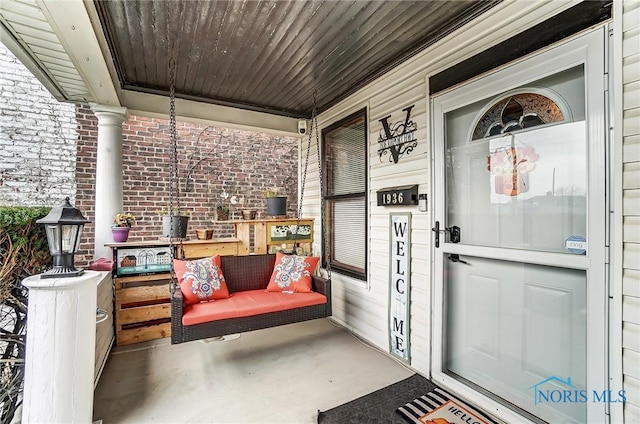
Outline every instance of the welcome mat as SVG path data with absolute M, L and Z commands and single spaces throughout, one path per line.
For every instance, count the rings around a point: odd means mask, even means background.
M 434 390 L 437 386 L 427 379 L 418 374 L 414 374 L 410 377 L 344 404 L 322 412 L 318 411 L 318 424 L 347 424 L 380 423 L 405 424 L 405 420 L 394 411 L 400 406 L 423 394 Z
M 434 390 L 420 397 L 415 399 L 396 409 L 396 413 L 403 417 L 407 423 L 414 424 L 498 424 L 485 414 L 471 407 L 440 388 L 435 388 Z

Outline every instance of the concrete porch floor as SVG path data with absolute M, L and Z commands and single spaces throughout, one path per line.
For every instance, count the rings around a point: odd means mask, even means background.
M 200 341 L 174 345 L 167 339 L 114 348 L 105 367 L 95 392 L 94 403 L 94 420 L 102 420 L 104 424 L 123 423 L 317 423 L 317 410 L 327 410 L 410 376 L 413 372 L 386 354 L 361 342 L 346 330 L 327 319 L 316 320 L 246 333 L 234 340 L 205 342 Z

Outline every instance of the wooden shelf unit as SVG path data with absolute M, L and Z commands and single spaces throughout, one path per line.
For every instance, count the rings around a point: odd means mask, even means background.
M 170 275 L 170 272 L 145 273 L 137 270 L 132 270 L 130 265 L 126 270 L 121 267 L 115 267 L 112 275 L 114 288 L 115 316 L 114 321 L 117 345 L 125 345 L 167 337 L 171 335 Z M 191 240 L 174 243 L 176 257 L 183 259 L 193 259 L 216 255 L 238 255 L 240 240 L 236 238 L 225 238 L 206 240 Z M 119 249 L 125 252 L 139 252 L 144 250 L 170 248 L 170 243 L 162 240 L 146 241 L 105 244 L 113 249 L 114 262 L 117 262 Z M 131 272 L 130 276 L 124 272 Z
M 170 273 L 139 276 L 114 277 L 116 341 L 117 345 L 124 345 L 171 336 L 171 326 L 170 322 L 171 310 L 169 291 Z
M 301 218 L 298 222 L 298 218 L 271 218 L 269 219 L 239 220 L 215 221 L 219 223 L 229 223 L 234 225 L 235 238 L 240 240 L 238 248 L 238 255 L 260 254 L 273 253 L 276 247 L 281 247 L 290 248 L 301 247 L 304 252 L 311 253 L 313 240 L 313 229 L 314 222 L 313 218 Z M 295 243 L 293 241 L 294 236 L 291 232 L 287 233 L 285 228 L 298 225 L 305 230 L 305 234 L 298 234 Z M 250 243 L 251 231 L 253 229 L 254 239 L 254 247 L 252 252 Z M 284 230 L 285 234 L 277 234 L 278 230 Z

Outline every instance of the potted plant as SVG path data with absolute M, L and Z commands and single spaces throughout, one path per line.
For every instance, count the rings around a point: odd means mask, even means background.
M 216 220 L 219 221 L 224 221 L 229 220 L 230 209 L 229 206 L 221 202 L 220 202 L 215 205 L 216 216 Z
M 256 218 L 257 211 L 253 209 L 249 209 L 244 207 L 245 200 L 244 196 L 233 195 L 229 198 L 231 205 L 240 210 L 241 214 L 241 218 L 244 220 L 252 220 Z
M 175 206 L 174 209 L 169 213 L 168 209 L 162 209 L 157 211 L 162 219 L 162 236 L 167 238 L 184 239 L 186 238 L 189 217 L 189 212 L 184 210 L 179 210 Z
M 267 203 L 267 215 L 272 216 L 286 216 L 287 210 L 287 197 L 279 195 L 279 189 L 276 187 L 271 187 L 262 191 L 266 199 Z
M 112 225 L 112 235 L 115 242 L 126 242 L 128 238 L 129 232 L 132 225 L 135 221 L 135 217 L 129 213 L 119 213 L 115 215 Z

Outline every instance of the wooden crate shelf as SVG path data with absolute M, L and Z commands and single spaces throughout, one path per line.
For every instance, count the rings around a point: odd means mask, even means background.
M 171 311 L 169 287 L 170 273 L 164 273 L 154 275 L 118 277 L 114 277 L 115 293 L 115 311 L 116 341 L 118 345 L 123 345 L 151 340 L 170 336 L 170 323 Z
M 127 345 L 152 340 L 168 337 L 171 335 L 171 323 L 169 322 L 153 325 L 149 325 L 139 328 L 120 330 L 117 334 L 117 341 L 118 345 Z
M 117 267 L 113 274 L 114 294 L 114 321 L 117 345 L 127 345 L 171 336 L 170 273 L 164 272 L 145 274 L 138 274 L 130 275 L 123 272 L 132 272 L 131 268 L 122 271 Z M 199 240 L 190 240 L 175 244 L 176 256 L 182 259 L 192 259 L 216 255 L 237 255 L 241 240 L 234 238 Z M 116 263 L 118 249 L 123 249 L 128 252 L 138 252 L 142 249 L 166 246 L 170 246 L 168 242 L 155 240 L 148 242 L 107 243 L 113 250 Z

